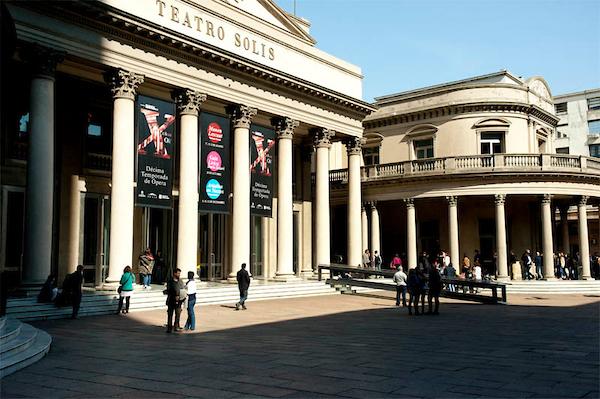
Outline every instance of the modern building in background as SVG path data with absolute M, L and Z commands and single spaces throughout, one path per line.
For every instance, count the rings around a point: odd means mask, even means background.
M 575 93 L 571 93 L 555 96 L 554 99 L 556 115 L 560 118 L 557 126 L 556 143 L 556 152 L 564 154 L 582 155 L 600 158 L 600 89 L 593 89 Z
M 600 201 L 600 159 L 578 155 L 556 154 L 555 130 L 559 123 L 550 89 L 542 77 L 523 80 L 506 71 L 491 74 L 376 98 L 377 111 L 366 117 L 363 148 L 364 165 L 361 170 L 363 201 L 362 228 L 362 248 L 380 251 L 387 263 L 396 254 L 405 254 L 409 267 L 415 267 L 422 250 L 434 255 L 440 250 L 449 251 L 453 264 L 460 265 L 464 254 L 472 258 L 476 250 L 480 251 L 483 269 L 502 280 L 512 275 L 508 262 L 511 249 L 519 259 L 525 249 L 551 254 L 561 251 L 574 255 L 579 252 L 583 260 L 600 250 L 597 214 L 590 206 Z M 344 234 L 348 172 L 343 168 L 331 171 L 333 224 L 340 228 L 333 242 L 335 253 L 346 253 Z M 554 276 L 553 256 L 545 256 L 544 276 Z M 586 279 L 590 276 L 589 262 L 584 262 L 583 274 Z

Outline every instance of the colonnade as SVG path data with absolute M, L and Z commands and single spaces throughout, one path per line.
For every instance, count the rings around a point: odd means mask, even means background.
M 24 281 L 32 285 L 42 284 L 51 271 L 54 206 L 54 80 L 53 73 L 63 54 L 37 49 L 38 64 L 47 67 L 32 78 L 30 115 L 31 121 L 31 136 L 27 169 L 28 182 L 27 187 Z M 104 77 L 111 90 L 113 100 L 111 202 L 107 284 L 119 282 L 124 265 L 130 265 L 133 257 L 135 156 L 135 98 L 139 87 L 144 81 L 144 76 L 119 68 L 106 73 Z M 206 94 L 188 89 L 177 89 L 172 94 L 179 114 L 179 193 L 177 235 L 177 265 L 184 275 L 189 271 L 196 272 L 198 237 L 198 135 L 198 118 L 202 103 L 207 99 Z M 232 121 L 233 152 L 231 238 L 229 265 L 229 278 L 235 279 L 235 273 L 242 263 L 250 264 L 250 190 L 251 178 L 249 153 L 250 125 L 258 110 L 244 104 L 235 104 L 225 108 Z M 275 279 L 285 281 L 296 278 L 293 269 L 293 155 L 293 137 L 299 122 L 284 116 L 270 120 L 278 136 L 277 229 L 277 267 Z M 329 151 L 335 132 L 325 128 L 312 128 L 310 132 L 315 153 L 315 173 L 316 177 L 314 207 L 315 216 L 313 269 L 330 261 Z M 361 195 L 360 178 L 361 144 L 360 138 L 349 138 L 344 141 L 348 151 L 349 173 L 348 222 L 348 260 L 359 264 L 361 257 Z

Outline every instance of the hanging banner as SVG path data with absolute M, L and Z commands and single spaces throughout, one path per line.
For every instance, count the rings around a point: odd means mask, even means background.
M 231 172 L 230 153 L 230 120 L 225 117 L 203 112 L 200 117 L 199 176 L 199 211 L 214 213 L 229 213 L 228 199 L 230 191 Z
M 174 149 L 175 115 L 175 104 L 150 97 L 139 96 L 137 106 L 137 157 L 136 178 L 137 184 L 135 202 L 136 206 L 159 208 L 172 208 L 173 153 Z
M 251 181 L 250 204 L 250 211 L 252 215 L 272 217 L 273 187 L 273 176 L 276 166 L 275 162 L 276 140 L 276 134 L 274 130 L 255 125 L 251 125 L 250 130 L 251 135 L 250 139 Z

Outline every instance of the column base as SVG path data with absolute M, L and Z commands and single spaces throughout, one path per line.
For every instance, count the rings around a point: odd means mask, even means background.
M 117 289 L 120 284 L 121 283 L 117 282 L 108 281 L 101 285 L 101 286 L 100 290 L 105 291 L 112 291 Z
M 299 277 L 302 278 L 309 278 L 313 276 L 314 274 L 313 270 L 311 269 L 306 269 L 308 270 L 303 270 L 299 273 Z
M 554 276 L 550 277 L 545 278 L 547 277 L 545 277 L 541 280 L 543 281 L 557 281 L 558 279 Z
M 275 277 L 271 279 L 271 281 L 282 282 L 290 282 L 302 280 L 299 277 L 294 274 L 276 274 L 276 276 Z
M 510 277 L 511 276 L 498 276 L 496 279 L 496 281 L 501 282 L 509 282 L 511 280 Z

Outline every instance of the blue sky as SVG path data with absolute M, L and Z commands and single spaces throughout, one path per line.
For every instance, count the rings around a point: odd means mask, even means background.
M 518 76 L 526 77 L 541 75 L 547 80 L 554 95 L 600 87 L 600 1 L 595 0 L 380 0 L 296 0 L 297 15 L 306 18 L 312 23 L 311 32 L 320 49 L 361 67 L 364 75 L 363 96 L 367 102 L 378 96 L 507 69 Z M 293 0 L 276 0 L 280 6 L 291 12 L 293 8 Z

